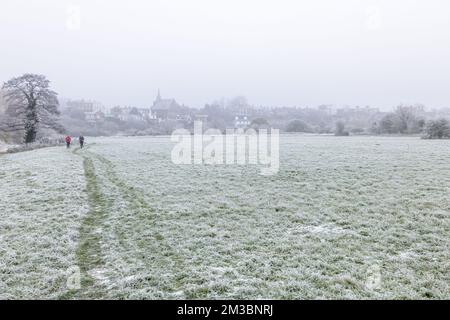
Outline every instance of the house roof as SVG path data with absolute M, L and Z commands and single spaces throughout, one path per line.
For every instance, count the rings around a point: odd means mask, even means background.
M 152 107 L 152 110 L 168 110 L 173 107 L 178 105 L 174 99 L 161 99 L 155 101 Z

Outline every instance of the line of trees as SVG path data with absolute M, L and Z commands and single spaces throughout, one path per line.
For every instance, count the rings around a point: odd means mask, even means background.
M 276 127 L 289 132 L 320 133 L 333 133 L 337 136 L 347 136 L 351 133 L 358 134 L 363 132 L 375 134 L 423 134 L 423 138 L 434 139 L 450 138 L 450 128 L 449 121 L 445 119 L 432 120 L 427 122 L 424 118 L 424 108 L 420 106 L 398 106 L 394 111 L 379 117 L 375 114 L 377 118 L 371 128 L 363 127 L 357 128 L 346 120 L 344 116 L 336 117 L 321 110 L 311 109 L 280 108 L 272 109 L 259 109 L 251 108 L 244 97 L 237 97 L 229 102 L 227 106 L 217 104 L 207 105 L 199 112 L 208 116 L 208 126 L 223 129 L 233 122 L 235 114 L 248 107 L 253 120 L 250 126 L 256 129 L 261 128 Z M 36 141 L 39 130 L 51 129 L 61 133 L 65 130 L 59 123 L 59 104 L 56 92 L 50 88 L 50 82 L 44 75 L 30 74 L 25 74 L 7 81 L 2 87 L 3 95 L 7 105 L 6 115 L 10 117 L 6 119 L 2 116 L 0 123 L 0 133 L 7 131 L 18 132 L 22 135 L 24 143 L 31 143 Z M 123 128 L 131 132 L 138 130 L 146 134 L 153 134 L 155 130 L 168 134 L 183 123 L 164 123 L 167 128 L 140 127 L 132 123 L 126 125 L 132 126 Z M 121 129 L 121 123 L 106 123 L 109 127 L 101 128 L 105 134 L 116 132 Z M 70 119 L 75 119 L 78 115 L 70 115 Z M 75 128 L 79 131 L 84 128 L 82 125 L 79 129 L 75 124 Z M 348 124 L 351 132 L 345 128 Z M 363 124 L 368 119 L 363 119 Z M 358 121 L 353 118 L 353 122 Z
M 418 134 L 423 132 L 426 123 L 425 119 L 420 116 L 420 112 L 422 109 L 422 107 L 412 106 L 405 106 L 401 105 L 396 108 L 394 112 L 389 113 L 384 116 L 380 121 L 378 128 L 375 128 L 376 133 L 385 134 Z

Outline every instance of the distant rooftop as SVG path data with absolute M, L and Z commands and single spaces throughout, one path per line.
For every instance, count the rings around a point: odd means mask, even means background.
M 160 90 L 158 90 L 158 93 L 156 98 L 153 104 L 152 109 L 153 110 L 168 110 L 174 107 L 177 107 L 178 105 L 175 99 L 164 99 L 161 97 Z

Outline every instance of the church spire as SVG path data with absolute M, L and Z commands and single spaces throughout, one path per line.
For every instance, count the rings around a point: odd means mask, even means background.
M 161 98 L 160 89 L 158 89 L 158 93 L 157 96 L 156 101 L 161 101 Z

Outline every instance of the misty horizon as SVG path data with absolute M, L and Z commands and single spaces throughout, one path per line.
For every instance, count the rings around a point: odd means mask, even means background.
M 318 109 L 322 107 L 325 107 L 330 110 L 334 111 L 346 109 L 367 109 L 365 108 L 373 109 L 377 109 L 381 112 L 390 112 L 395 111 L 396 108 L 400 106 L 422 107 L 428 111 L 450 109 L 447 106 L 434 108 L 420 103 L 415 103 L 407 104 L 401 103 L 384 108 L 382 107 L 370 105 L 356 105 L 342 104 L 344 105 L 328 104 L 324 103 L 316 105 L 256 105 L 249 101 L 245 95 L 237 95 L 233 97 L 222 97 L 219 99 L 214 99 L 200 106 L 192 106 L 181 102 L 180 105 L 196 110 L 202 110 L 205 106 L 218 105 L 225 108 L 235 99 L 243 98 L 248 101 L 248 107 L 258 110 L 259 109 L 272 109 L 283 108 L 306 109 Z M 67 97 L 59 96 L 61 106 L 66 106 L 67 102 L 83 102 L 81 101 L 98 103 L 106 110 L 110 110 L 117 107 L 142 108 L 147 108 L 151 109 L 154 102 L 155 98 L 152 99 L 144 105 L 136 105 L 125 103 L 122 105 L 117 104 L 105 105 L 101 100 L 91 99 L 88 97 Z M 162 93 L 162 97 L 175 100 L 177 103 L 182 100 L 175 97 L 170 97 Z
M 399 104 L 423 104 L 429 109 L 450 107 L 447 85 L 450 80 L 449 45 L 450 27 L 450 4 L 440 0 L 426 1 L 339 1 L 322 0 L 311 3 L 256 1 L 241 2 L 181 1 L 132 1 L 126 4 L 115 1 L 21 1 L 4 1 L 0 15 L 0 39 L 4 45 L 0 62 L 0 82 L 25 73 L 45 74 L 52 82 L 53 87 L 63 98 L 96 100 L 107 106 L 121 105 L 150 106 L 159 88 L 164 95 L 192 108 L 200 108 L 224 97 L 245 96 L 251 105 L 313 107 L 325 104 L 340 106 L 371 106 L 387 112 Z

